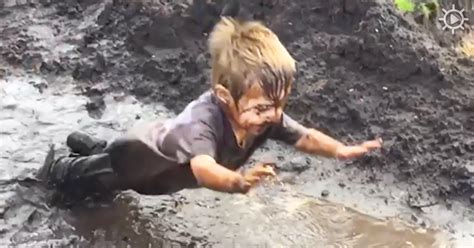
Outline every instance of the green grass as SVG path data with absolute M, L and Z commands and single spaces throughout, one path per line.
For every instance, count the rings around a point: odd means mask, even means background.
M 415 4 L 411 1 L 413 0 L 394 0 L 396 7 L 400 10 L 404 12 L 413 12 L 415 9 Z
M 415 4 L 414 0 L 394 0 L 395 6 L 401 11 L 407 13 L 413 13 L 417 15 L 419 14 L 423 15 L 425 19 L 432 19 L 433 15 L 435 17 L 439 9 L 439 5 L 438 0 L 427 0 L 420 2 L 416 2 Z
M 421 11 L 425 17 L 427 17 L 438 12 L 439 8 L 439 4 L 437 0 L 433 0 L 425 3 L 421 3 Z

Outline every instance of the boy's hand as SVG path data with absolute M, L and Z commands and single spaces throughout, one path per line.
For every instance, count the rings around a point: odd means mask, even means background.
M 246 183 L 246 186 L 250 188 L 262 180 L 263 178 L 268 177 L 274 177 L 277 175 L 276 174 L 272 165 L 274 165 L 271 163 L 260 163 L 254 167 L 249 169 L 244 172 L 243 176 Z
M 351 159 L 360 157 L 369 152 L 378 149 L 382 147 L 383 140 L 379 137 L 378 139 L 367 141 L 359 145 L 353 146 L 342 146 L 338 148 L 336 153 L 336 157 L 340 159 Z
M 257 183 L 267 176 L 276 176 L 271 163 L 262 163 L 246 171 L 242 174 L 228 169 L 221 165 L 217 164 L 213 157 L 206 155 L 198 155 L 191 160 L 190 163 L 193 174 L 200 185 L 210 189 L 222 192 L 235 193 L 246 193 Z

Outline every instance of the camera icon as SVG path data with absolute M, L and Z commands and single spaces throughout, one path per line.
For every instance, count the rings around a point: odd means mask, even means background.
M 456 9 L 455 5 L 453 4 L 451 8 L 452 9 L 445 10 L 447 9 L 442 9 L 443 15 L 439 20 L 443 23 L 443 25 L 442 29 L 445 30 L 449 29 L 453 35 L 455 31 L 459 29 L 464 30 L 464 26 L 463 25 L 470 19 L 465 16 L 465 9 L 461 9 L 461 10 Z

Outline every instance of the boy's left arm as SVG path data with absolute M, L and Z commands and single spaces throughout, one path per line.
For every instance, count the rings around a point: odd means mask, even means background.
M 348 146 L 325 134 L 320 131 L 310 128 L 305 127 L 294 120 L 287 115 L 283 114 L 281 125 L 278 125 L 274 131 L 272 138 L 283 141 L 287 143 L 292 144 L 299 150 L 304 152 L 331 158 L 346 159 L 356 158 L 361 156 L 370 151 L 381 148 L 382 144 L 382 139 L 377 139 L 364 142 L 358 145 L 352 145 Z
M 352 145 L 348 146 L 340 142 L 321 132 L 314 129 L 307 128 L 306 133 L 302 135 L 300 139 L 295 143 L 295 147 L 299 150 L 309 153 L 315 154 L 327 157 L 342 159 L 350 159 L 359 157 L 370 151 L 375 150 L 381 148 L 382 143 L 382 139 L 380 138 L 374 140 L 366 141 L 358 145 Z

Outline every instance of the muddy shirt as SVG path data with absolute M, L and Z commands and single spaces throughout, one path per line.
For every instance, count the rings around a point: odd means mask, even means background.
M 244 147 L 238 145 L 230 123 L 217 101 L 214 95 L 208 91 L 192 102 L 175 118 L 166 122 L 160 132 L 156 137 L 156 144 L 159 151 L 170 160 L 177 164 L 185 165 L 189 163 L 192 158 L 198 155 L 208 155 L 214 158 L 216 162 L 230 169 L 236 169 L 244 164 L 256 149 L 268 139 L 273 139 L 282 141 L 289 144 L 293 144 L 303 135 L 305 128 L 285 114 L 283 114 L 282 122 L 276 125 L 269 127 L 266 131 Z

